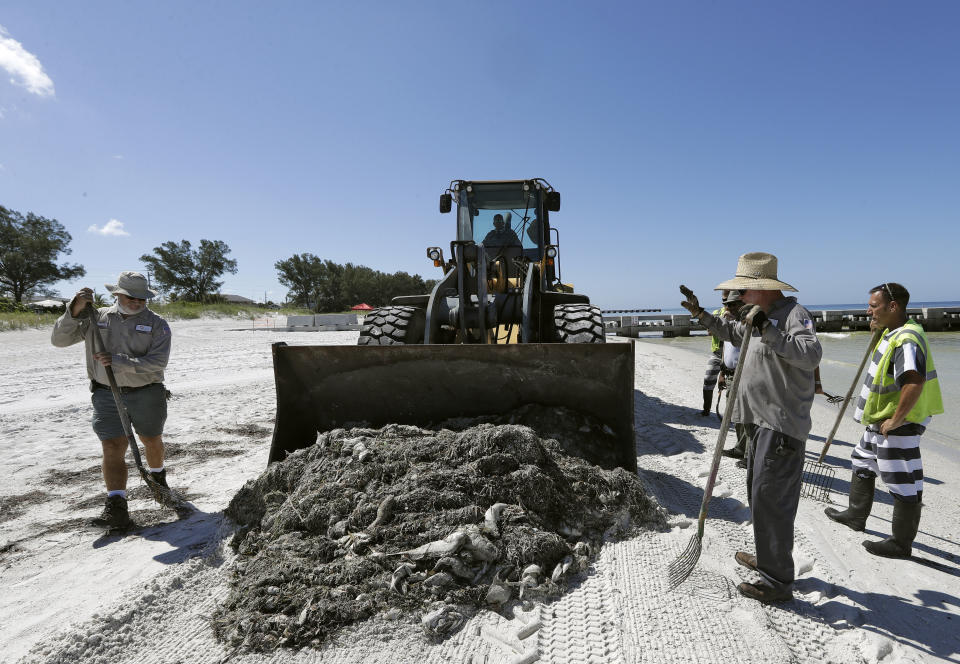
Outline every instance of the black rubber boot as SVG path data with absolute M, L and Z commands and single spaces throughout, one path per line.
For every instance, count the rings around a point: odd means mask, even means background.
M 713 399 L 713 390 L 703 390 L 703 409 L 700 414 L 700 416 L 709 416 Z
M 848 509 L 841 511 L 834 508 L 826 508 L 824 512 L 829 518 L 842 524 L 856 531 L 864 531 L 867 518 L 871 511 L 874 499 L 875 476 L 862 477 L 855 471 L 851 478 Z
M 912 545 L 917 533 L 920 520 L 922 504 L 918 502 L 906 502 L 895 498 L 892 525 L 893 536 L 879 542 L 869 541 L 864 541 L 863 545 L 871 554 L 891 558 L 910 558 L 912 551 Z
M 91 524 L 95 526 L 116 529 L 122 529 L 131 525 L 131 520 L 129 516 L 127 502 L 125 498 L 119 495 L 107 496 L 105 507 L 100 515 L 92 520 Z

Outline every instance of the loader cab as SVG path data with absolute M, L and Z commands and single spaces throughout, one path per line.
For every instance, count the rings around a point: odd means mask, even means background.
M 457 240 L 483 244 L 490 259 L 500 255 L 534 261 L 541 260 L 548 232 L 548 213 L 545 207 L 545 191 L 537 181 L 481 182 L 457 181 L 452 183 L 451 192 L 457 206 Z

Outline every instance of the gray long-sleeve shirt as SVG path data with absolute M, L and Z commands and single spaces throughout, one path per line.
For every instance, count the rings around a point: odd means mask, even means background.
M 118 385 L 122 387 L 135 387 L 162 382 L 171 349 L 171 334 L 169 326 L 164 319 L 147 308 L 132 316 L 124 317 L 116 304 L 96 310 L 96 321 L 106 349 L 112 356 L 112 369 Z M 109 384 L 105 368 L 93 358 L 93 336 L 90 318 L 73 318 L 69 304 L 65 312 L 55 323 L 51 337 L 52 345 L 62 348 L 84 340 L 87 371 L 90 379 L 105 385 Z
M 784 297 L 774 303 L 767 315 L 771 323 L 765 329 L 762 336 L 754 332 L 747 353 L 738 360 L 744 364 L 733 412 L 733 420 L 770 429 L 799 440 L 806 440 L 811 427 L 810 411 L 814 396 L 814 371 L 822 358 L 822 349 L 814 331 L 813 318 L 805 308 L 798 304 L 795 297 Z M 699 320 L 713 335 L 739 346 L 743 338 L 745 324 L 715 317 L 704 311 Z

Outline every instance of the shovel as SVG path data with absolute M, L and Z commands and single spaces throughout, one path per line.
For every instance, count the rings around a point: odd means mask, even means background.
M 110 366 L 104 366 L 115 404 L 121 420 L 122 426 L 140 476 L 147 485 L 156 501 L 165 506 L 175 509 L 183 507 L 183 499 L 175 492 L 157 482 L 144 467 L 140 451 L 134 436 L 128 413 L 122 400 L 120 389 Z M 86 306 L 85 312 L 90 321 L 93 334 L 93 344 L 94 352 L 107 352 L 98 328 L 96 312 L 92 304 L 88 302 Z
M 879 340 L 882 330 L 875 330 L 861 361 L 853 381 L 843 401 L 836 419 L 817 461 L 806 461 L 803 472 L 801 496 L 828 502 L 835 474 L 835 469 L 822 463 L 838 429 L 853 394 L 860 382 L 860 378 L 866 363 Z
M 712 462 L 710 474 L 705 488 L 699 515 L 697 532 L 693 534 L 685 550 L 668 566 L 668 580 L 671 589 L 675 589 L 688 578 L 694 569 L 701 553 L 707 509 L 715 485 L 726 437 L 729 427 L 736 395 L 753 329 L 752 323 L 745 323 L 740 356 L 729 390 Z

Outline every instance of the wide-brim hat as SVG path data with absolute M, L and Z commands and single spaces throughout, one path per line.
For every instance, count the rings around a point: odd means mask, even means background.
M 777 259 L 774 255 L 763 252 L 751 252 L 740 256 L 739 258 L 735 277 L 716 286 L 713 290 L 757 290 L 770 291 L 783 290 L 796 292 L 797 289 L 777 278 Z
M 141 273 L 130 271 L 125 271 L 120 273 L 116 284 L 105 284 L 106 289 L 112 294 L 123 294 L 131 298 L 144 299 L 151 299 L 156 297 L 157 292 L 149 288 L 147 280 Z

